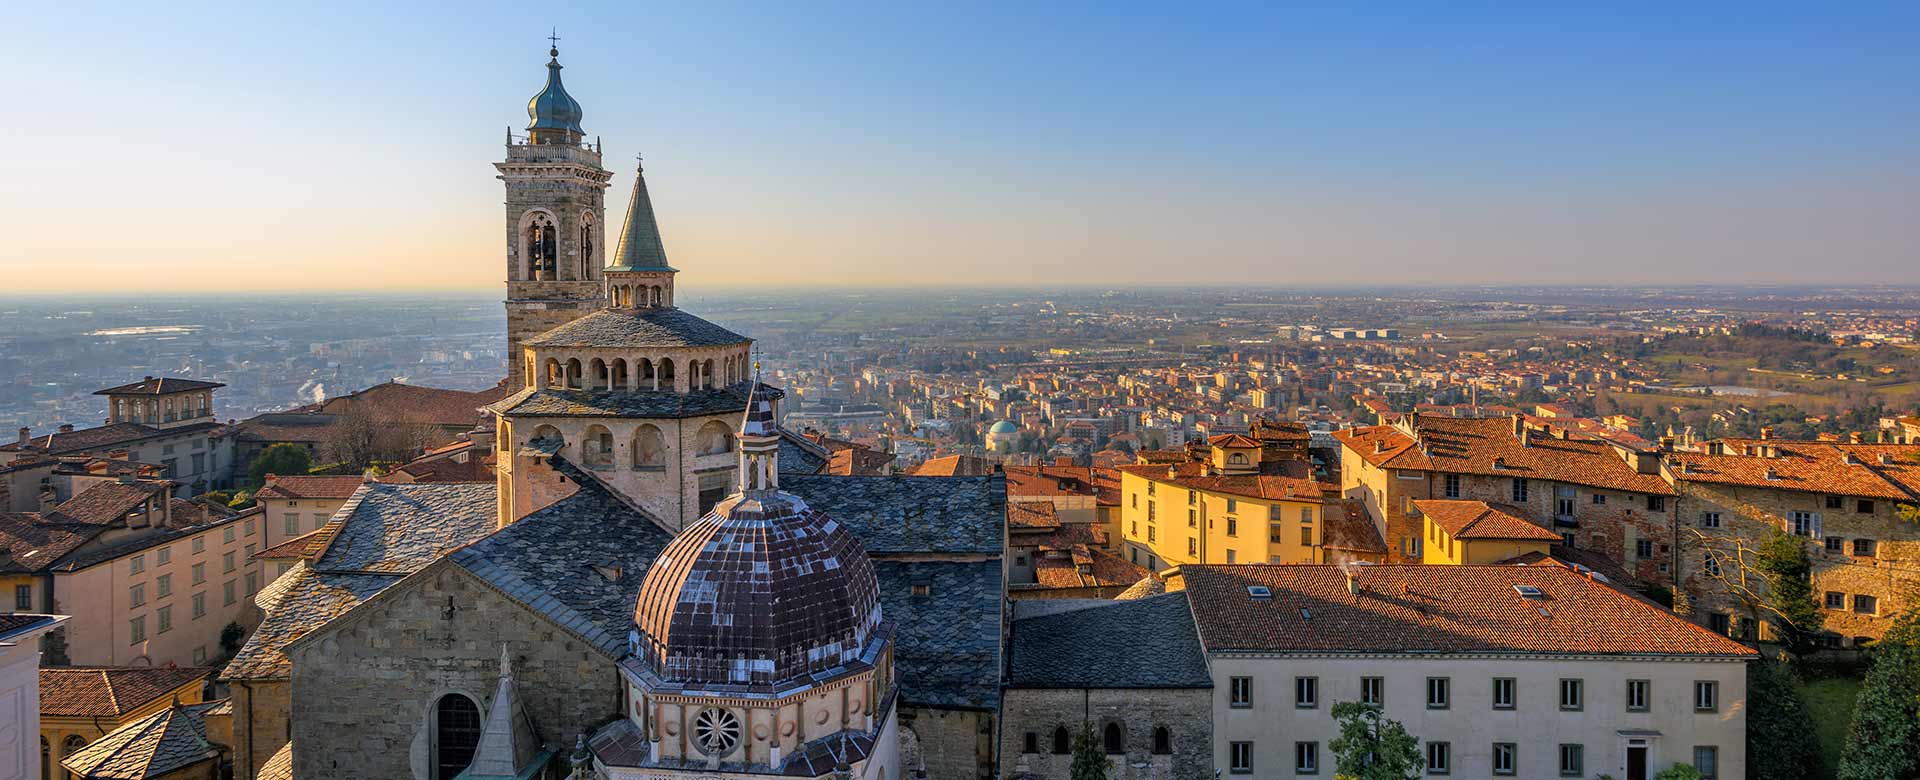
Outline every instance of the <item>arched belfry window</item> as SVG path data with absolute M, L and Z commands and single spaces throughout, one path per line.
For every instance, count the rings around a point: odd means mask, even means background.
M 474 701 L 460 694 L 447 694 L 436 703 L 433 752 L 434 780 L 451 780 L 464 771 L 473 760 L 482 729 L 481 713 Z
M 523 252 L 526 258 L 528 279 L 538 281 L 556 279 L 558 251 L 558 227 L 551 215 L 544 212 L 531 212 L 524 218 L 523 241 Z
M 1108 722 L 1103 730 L 1103 745 L 1106 753 L 1111 755 L 1124 753 L 1124 742 L 1122 729 L 1117 722 Z
M 1170 732 L 1166 726 L 1158 726 L 1154 729 L 1153 736 L 1152 752 L 1157 755 L 1168 755 L 1172 754 Z
M 579 273 L 578 278 L 583 280 L 591 278 L 590 270 L 592 269 L 594 246 L 593 238 L 594 218 L 591 211 L 582 213 L 579 243 Z

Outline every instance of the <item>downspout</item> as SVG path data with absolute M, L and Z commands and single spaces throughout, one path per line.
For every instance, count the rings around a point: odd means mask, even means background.
M 245 753 L 244 770 L 239 775 L 250 780 L 254 777 L 253 747 L 255 738 L 254 704 L 255 696 L 249 682 L 237 678 L 234 682 L 247 692 L 245 712 L 246 730 L 246 738 L 240 747 Z

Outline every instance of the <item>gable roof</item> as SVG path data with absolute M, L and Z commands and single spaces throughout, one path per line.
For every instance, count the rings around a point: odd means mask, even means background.
M 66 501 L 54 506 L 46 515 L 49 521 L 101 525 L 114 523 L 150 499 L 171 489 L 172 483 L 162 480 L 140 480 L 136 481 L 104 481 L 95 483 Z
M 215 672 L 210 667 L 44 667 L 39 670 L 40 715 L 45 716 L 118 718 L 197 680 L 204 680 Z
M 1525 442 L 1514 433 L 1514 418 L 1466 418 L 1417 415 L 1411 423 L 1419 434 L 1417 438 L 1390 424 L 1336 431 L 1334 437 L 1367 463 L 1383 468 L 1550 480 L 1614 490 L 1655 495 L 1676 495 L 1676 491 L 1659 474 L 1643 474 L 1615 453 L 1608 443 L 1591 439 L 1557 438 L 1545 432 L 1531 431 Z
M 287 476 L 269 475 L 265 485 L 256 494 L 256 498 L 267 499 L 344 499 L 352 496 L 365 481 L 364 477 L 356 475 L 337 476 L 291 475 Z
M 1707 443 L 1723 448 L 1723 455 L 1709 452 L 1676 452 L 1668 454 L 1672 476 L 1683 482 L 1747 486 L 1893 500 L 1920 501 L 1920 445 L 1856 444 L 1768 439 L 1725 439 Z M 1881 463 L 1883 455 L 1891 462 Z
M 1561 539 L 1559 535 L 1526 519 L 1517 508 L 1502 504 L 1489 504 L 1483 501 L 1468 500 L 1417 499 L 1411 503 L 1426 517 L 1445 530 L 1454 538 L 1465 540 L 1521 540 L 1557 542 Z
M 1342 567 L 1321 565 L 1188 565 L 1180 568 L 1208 652 L 1421 653 L 1473 653 L 1688 656 L 1751 659 L 1755 651 L 1566 568 L 1556 566 L 1380 565 L 1354 567 L 1361 592 L 1349 593 Z M 1540 599 L 1524 598 L 1514 586 L 1537 587 Z M 1267 586 L 1271 597 L 1252 598 L 1247 586 Z
M 0 512 L 0 563 L 0 572 L 21 573 L 40 573 L 48 570 L 91 540 L 105 533 L 108 526 L 95 524 L 67 523 L 47 520 L 37 513 L 20 513 Z
M 170 707 L 110 732 L 65 758 L 61 764 L 82 780 L 145 780 L 218 758 L 221 752 L 208 738 L 204 721 L 207 712 L 229 704 L 224 700 Z
M 954 476 L 982 476 L 992 472 L 992 464 L 985 459 L 976 456 L 962 455 L 950 455 L 930 459 L 914 467 L 911 474 L 917 476 L 949 477 Z
M 1212 682 L 1186 593 L 1177 592 L 1018 619 L 1010 623 L 1007 688 L 1211 688 Z M 1124 653 L 1114 651 L 1120 644 L 1128 648 Z

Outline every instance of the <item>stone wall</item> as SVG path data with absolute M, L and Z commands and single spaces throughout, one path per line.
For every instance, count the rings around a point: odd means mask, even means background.
M 967 710 L 954 710 L 904 706 L 898 709 L 898 726 L 903 732 L 910 731 L 918 749 L 918 761 L 922 766 L 901 766 L 902 776 L 911 777 L 913 772 L 924 769 L 929 780 L 983 780 L 994 776 L 994 716 L 990 713 Z
M 253 680 L 233 683 L 231 690 L 234 711 L 232 728 L 234 741 L 233 769 L 236 780 L 251 780 L 257 772 L 290 738 L 290 691 L 288 682 L 283 680 Z
M 1814 599 L 1825 606 L 1828 592 L 1840 594 L 1840 607 L 1824 609 L 1825 627 L 1848 639 L 1881 636 L 1898 613 L 1912 603 L 1920 583 L 1920 526 L 1899 519 L 1894 501 L 1873 500 L 1873 511 L 1861 514 L 1857 497 L 1840 496 L 1840 508 L 1828 508 L 1825 494 L 1769 488 L 1733 486 L 1682 480 L 1681 583 L 1692 600 L 1693 620 L 1709 626 L 1714 614 L 1730 615 L 1730 625 L 1744 617 L 1764 622 L 1765 614 L 1752 612 L 1735 592 L 1744 587 L 1764 595 L 1765 585 L 1753 571 L 1743 571 L 1742 558 L 1750 567 L 1755 552 L 1776 530 L 1791 531 L 1792 511 L 1818 513 L 1821 525 L 1819 538 L 1807 539 L 1813 564 Z M 1856 595 L 1871 595 L 1878 603 L 1872 615 L 1855 611 Z M 1875 547 L 1873 556 L 1853 556 L 1855 541 L 1871 538 Z M 1720 576 L 1708 574 L 1704 558 L 1711 550 L 1719 561 Z M 1706 528 L 1704 517 L 1708 512 L 1719 512 L 1719 528 Z M 1824 537 L 1840 538 L 1841 551 L 1829 551 Z
M 1047 780 L 1069 780 L 1072 755 L 1054 753 L 1054 732 L 1064 727 L 1071 738 L 1083 721 L 1091 721 L 1098 736 L 1110 722 L 1121 725 L 1126 751 L 1125 756 L 1111 756 L 1110 780 L 1202 780 L 1212 775 L 1212 691 L 1208 689 L 1099 690 L 1054 690 L 1010 689 L 1004 693 L 1000 751 L 1000 776 L 1011 777 L 1022 771 Z M 1170 754 L 1153 754 L 1154 730 L 1168 728 Z M 1034 753 L 1026 750 L 1029 732 L 1033 735 Z
M 523 343 L 527 340 L 603 308 L 603 287 L 598 282 L 508 282 L 507 318 L 509 386 L 517 388 L 527 386 L 527 381 Z
M 479 704 L 484 718 L 497 684 L 502 644 L 512 657 L 518 690 L 541 741 L 564 754 L 581 734 L 621 714 L 621 688 L 614 660 L 443 559 L 372 599 L 291 647 L 296 776 L 306 780 L 329 778 L 428 778 L 431 761 L 431 713 L 440 696 L 464 694 Z

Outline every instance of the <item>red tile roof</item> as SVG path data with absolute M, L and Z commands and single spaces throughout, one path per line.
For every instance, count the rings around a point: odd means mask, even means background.
M 1047 530 L 1058 529 L 1061 524 L 1058 518 L 1055 504 L 1047 501 L 1019 501 L 1008 503 L 1008 523 L 1011 530 Z
M 1037 585 L 1046 588 L 1126 587 L 1152 575 L 1150 571 L 1104 551 L 1082 544 L 1071 546 L 1064 555 L 1043 553 L 1035 557 L 1035 572 Z M 1084 574 L 1080 570 L 1081 565 L 1089 568 Z
M 255 494 L 257 499 L 344 499 L 350 497 L 366 480 L 361 476 L 354 475 L 342 476 L 269 476 L 266 485 Z
M 1243 434 L 1221 434 L 1210 438 L 1208 442 L 1210 446 L 1229 448 L 1256 448 L 1261 446 L 1261 442 Z
M 1555 566 L 1470 566 L 1378 565 L 1349 567 L 1357 575 L 1359 594 L 1350 593 L 1342 567 L 1319 565 L 1187 565 L 1179 568 L 1208 652 L 1475 653 L 1640 655 L 1673 655 L 1753 658 L 1755 651 L 1568 569 Z M 1264 586 L 1272 592 L 1269 598 L 1253 598 L 1247 587 Z M 1538 599 L 1524 597 L 1514 586 L 1531 586 L 1541 592 Z
M 951 455 L 934 458 L 921 463 L 912 470 L 912 476 L 934 476 L 939 477 L 962 476 L 983 476 L 992 472 L 991 464 L 983 458 L 966 455 Z
M 1419 439 L 1390 424 L 1336 431 L 1334 435 L 1344 446 L 1372 465 L 1383 468 L 1550 480 L 1607 489 L 1655 495 L 1676 495 L 1676 491 L 1659 474 L 1643 474 L 1614 452 L 1611 446 L 1598 440 L 1557 438 L 1544 431 L 1532 431 L 1525 444 L 1513 431 L 1513 418 L 1458 418 L 1421 415 L 1414 423 Z
M 1920 445 L 1850 444 L 1769 439 L 1728 439 L 1709 442 L 1707 446 L 1720 445 L 1726 454 L 1680 452 L 1670 453 L 1670 472 L 1680 481 L 1758 487 L 1895 500 L 1920 500 Z
M 1353 552 L 1385 554 L 1388 550 L 1363 503 L 1358 500 L 1344 500 L 1336 504 L 1329 505 L 1323 510 L 1322 546 L 1328 549 Z
M 1512 506 L 1489 504 L 1483 501 L 1428 499 L 1412 501 L 1413 506 L 1456 539 L 1560 541 L 1560 536 L 1525 519 L 1520 510 Z
M 39 670 L 40 713 L 44 716 L 117 718 L 135 710 L 185 685 L 211 676 L 215 670 L 207 667 L 48 667 Z
M 138 480 L 129 482 L 98 482 L 56 506 L 46 515 L 49 521 L 68 522 L 101 525 L 111 524 L 131 512 L 145 502 L 170 490 L 171 482 Z
M 1319 502 L 1325 494 L 1339 490 L 1336 485 L 1318 482 L 1310 477 L 1310 465 L 1296 461 L 1285 461 L 1279 466 L 1289 474 L 1203 475 L 1209 464 L 1190 462 L 1165 465 L 1135 465 L 1119 467 L 1119 471 L 1166 484 L 1176 485 L 1186 489 L 1235 495 L 1266 500 L 1289 500 Z

